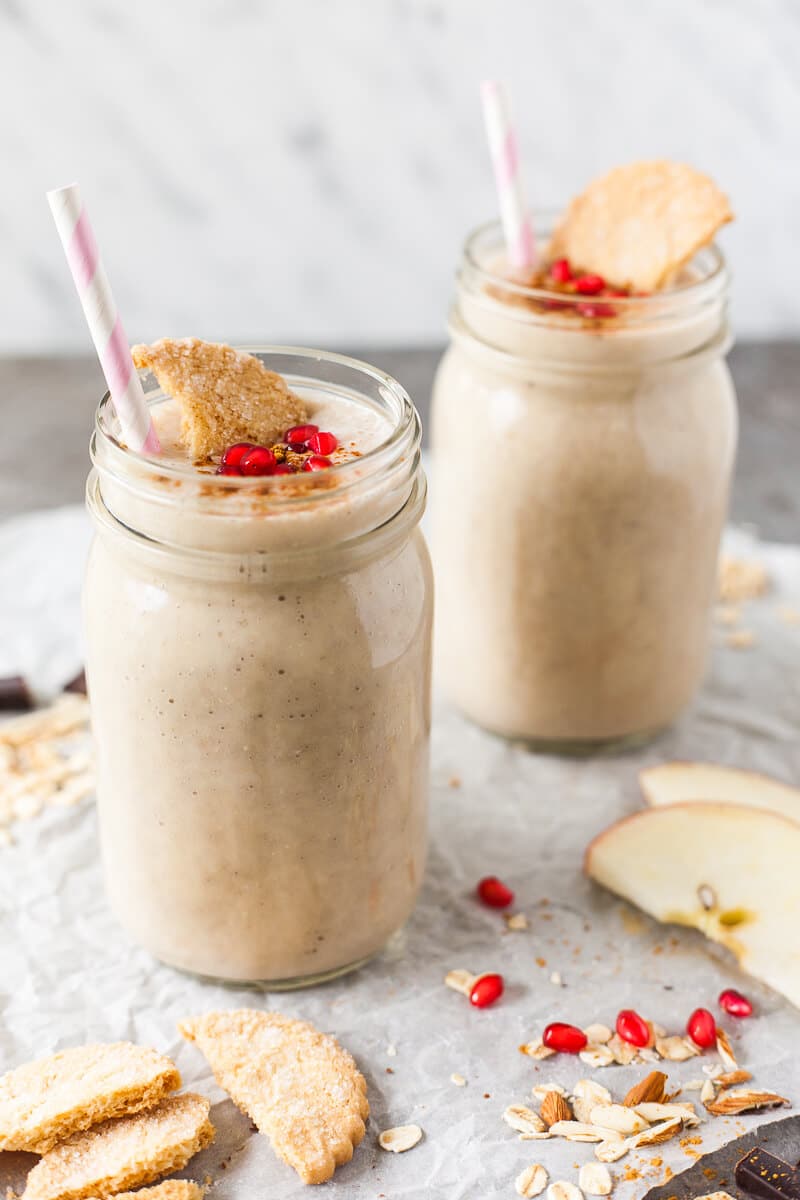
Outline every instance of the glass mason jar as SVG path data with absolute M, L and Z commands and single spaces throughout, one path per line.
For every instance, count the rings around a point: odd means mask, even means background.
M 96 531 L 85 581 L 87 665 L 97 751 L 100 834 L 108 897 L 118 918 L 135 940 L 170 965 L 208 977 L 286 987 L 315 982 L 353 968 L 375 954 L 406 921 L 415 903 L 425 860 L 432 585 L 429 557 L 419 526 L 427 492 L 420 461 L 420 420 L 406 393 L 394 380 L 364 363 L 315 351 L 262 347 L 251 351 L 310 401 L 344 399 L 376 409 L 389 420 L 389 439 L 363 456 L 301 480 L 217 476 L 130 452 L 122 446 L 108 397 L 98 407 L 87 496 Z M 147 401 L 156 407 L 166 399 L 153 385 Z
M 593 318 L 585 297 L 567 298 L 513 283 L 501 275 L 502 244 L 499 226 L 491 223 L 466 240 L 450 324 L 451 343 L 438 370 L 433 399 L 434 492 L 432 543 L 437 582 L 437 666 L 444 688 L 466 715 L 492 731 L 559 752 L 582 753 L 613 744 L 636 744 L 669 724 L 689 702 L 701 681 L 706 663 L 719 541 L 726 514 L 737 436 L 735 394 L 724 357 L 731 343 L 726 318 L 728 276 L 722 255 L 714 245 L 699 252 L 672 291 L 614 300 Z M 542 229 L 538 239 L 545 246 L 550 229 Z

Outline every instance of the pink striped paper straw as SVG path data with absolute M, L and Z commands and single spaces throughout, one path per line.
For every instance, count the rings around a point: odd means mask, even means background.
M 481 86 L 484 116 L 489 146 L 493 164 L 501 217 L 509 261 L 514 268 L 523 269 L 534 267 L 536 256 L 532 226 L 526 209 L 519 166 L 516 135 L 512 123 L 508 98 L 504 86 L 494 81 L 484 81 Z
M 116 308 L 109 283 L 86 211 L 82 203 L 78 186 L 74 184 L 46 193 L 69 266 L 120 424 L 123 440 L 131 449 L 159 455 L 161 449 L 146 402 L 140 379 L 132 361 L 129 344 Z

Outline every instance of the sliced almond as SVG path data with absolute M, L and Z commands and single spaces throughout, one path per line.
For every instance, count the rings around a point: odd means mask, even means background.
M 538 1114 L 528 1107 L 523 1105 L 512 1105 L 507 1108 L 502 1115 L 503 1120 L 513 1129 L 520 1133 L 529 1134 L 546 1133 L 546 1126 Z
M 615 1061 L 613 1054 L 607 1045 L 600 1044 L 596 1045 L 589 1044 L 581 1051 L 579 1056 L 581 1060 L 591 1067 L 598 1068 L 609 1066 Z
M 657 1038 L 655 1048 L 664 1058 L 670 1061 L 685 1061 L 699 1054 L 700 1050 L 686 1038 L 676 1035 L 663 1038 Z
M 591 1112 L 591 1124 L 606 1129 L 612 1129 L 625 1136 L 637 1133 L 647 1128 L 648 1122 L 633 1109 L 619 1104 L 595 1106 Z
M 629 1090 L 623 1101 L 624 1105 L 633 1108 L 640 1104 L 647 1103 L 662 1103 L 664 1098 L 664 1090 L 667 1079 L 667 1075 L 659 1071 L 652 1071 L 643 1079 Z
M 716 1044 L 717 1052 L 725 1068 L 729 1072 L 738 1070 L 738 1063 L 736 1059 L 729 1038 L 723 1029 L 717 1028 L 717 1042 Z
M 706 1103 L 707 1110 L 715 1115 L 735 1115 L 768 1107 L 772 1107 L 789 1104 L 788 1099 L 772 1092 L 761 1090 L 732 1089 L 719 1094 L 715 1100 Z
M 464 969 L 454 969 L 447 972 L 444 981 L 446 986 L 467 996 L 469 996 L 476 980 L 478 976 Z
M 604 1141 L 598 1144 L 595 1148 L 595 1157 L 600 1161 L 605 1163 L 616 1162 L 627 1154 L 633 1147 L 634 1143 L 633 1139 L 622 1139 L 618 1141 Z
M 539 1038 L 519 1046 L 520 1052 L 528 1056 L 538 1060 L 543 1060 L 555 1054 L 557 1052 L 543 1045 L 543 1041 Z
M 590 1162 L 583 1163 L 580 1169 L 578 1183 L 583 1193 L 593 1196 L 609 1196 L 613 1187 L 611 1175 L 607 1168 L 599 1162 Z
M 547 1185 L 548 1179 L 548 1173 L 541 1164 L 535 1163 L 524 1169 L 517 1177 L 515 1181 L 515 1189 L 518 1195 L 528 1200 L 541 1194 Z
M 607 1044 L 607 1048 L 610 1052 L 614 1061 L 620 1065 L 626 1066 L 633 1062 L 637 1054 L 637 1048 L 624 1040 L 615 1032 Z
M 681 1091 L 686 1092 L 701 1092 L 703 1088 L 708 1081 L 702 1078 L 697 1078 L 684 1082 L 681 1086 Z
M 421 1139 L 423 1135 L 421 1128 L 416 1123 L 387 1129 L 380 1134 L 378 1140 L 382 1149 L 394 1153 L 402 1153 L 414 1147 Z
M 718 1087 L 728 1087 L 751 1081 L 753 1077 L 751 1073 L 744 1069 L 739 1069 L 716 1076 L 715 1082 Z
M 579 1188 L 573 1183 L 566 1181 L 556 1181 L 547 1188 L 547 1200 L 583 1200 L 583 1196 Z
M 675 1117 L 653 1126 L 638 1134 L 633 1140 L 636 1147 L 655 1145 L 668 1141 L 682 1129 L 682 1121 L 680 1117 Z
M 576 1121 L 561 1121 L 550 1127 L 550 1133 L 554 1136 L 563 1137 L 571 1141 L 592 1142 L 621 1140 L 621 1134 L 616 1130 L 610 1128 L 598 1126 L 592 1123 L 587 1123 Z
M 567 1100 L 557 1092 L 553 1091 L 547 1093 L 542 1102 L 540 1114 L 543 1121 L 548 1128 L 560 1122 L 568 1122 L 573 1120 L 573 1112 Z
M 708 1102 L 715 1100 L 717 1090 L 715 1083 L 712 1079 L 706 1079 L 703 1083 L 700 1093 L 700 1099 L 703 1104 L 707 1106 Z
M 598 1045 L 606 1044 L 612 1036 L 612 1029 L 601 1023 L 593 1023 L 583 1029 L 589 1044 Z
M 549 1082 L 535 1085 L 532 1089 L 532 1096 L 542 1102 L 548 1093 L 553 1092 L 566 1098 L 568 1094 L 566 1090 L 562 1085 L 555 1082 Z
M 678 1117 L 686 1127 L 694 1127 L 700 1124 L 700 1119 L 695 1112 L 694 1105 L 689 1102 L 683 1103 L 651 1103 L 639 1104 L 634 1111 L 651 1125 L 656 1123 Z
M 597 1105 L 612 1104 L 612 1094 L 602 1085 L 591 1079 L 584 1079 L 575 1084 L 573 1098 L 573 1109 L 576 1117 L 582 1122 L 591 1123 L 591 1111 Z

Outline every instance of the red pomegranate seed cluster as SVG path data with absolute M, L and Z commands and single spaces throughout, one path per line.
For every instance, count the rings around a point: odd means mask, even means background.
M 270 476 L 295 474 L 301 471 L 321 471 L 333 465 L 329 456 L 338 448 L 338 440 L 333 433 L 320 430 L 317 425 L 308 423 L 290 428 L 284 433 L 282 441 L 270 447 L 247 442 L 237 443 L 227 448 L 221 458 L 216 474 L 230 476 Z

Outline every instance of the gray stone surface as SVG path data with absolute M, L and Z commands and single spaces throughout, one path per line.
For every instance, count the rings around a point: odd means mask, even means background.
M 92 358 L 0 358 L 0 393 L 3 415 L 3 435 L 0 444 L 0 519 L 30 510 L 81 500 L 87 465 L 86 448 L 95 404 L 104 389 L 99 366 Z M 733 521 L 754 524 L 765 539 L 790 542 L 800 540 L 800 407 L 797 402 L 800 376 L 800 342 L 753 342 L 735 346 L 730 359 L 739 397 L 742 423 L 732 511 Z M 370 348 L 352 351 L 395 375 L 406 387 L 427 421 L 431 384 L 440 347 L 399 349 Z

